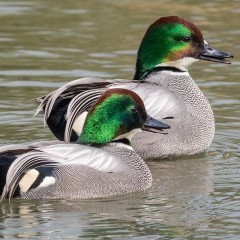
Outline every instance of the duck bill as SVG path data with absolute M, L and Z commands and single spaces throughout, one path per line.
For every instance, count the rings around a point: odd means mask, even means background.
M 148 116 L 146 121 L 143 127 L 141 128 L 146 131 L 158 133 L 163 131 L 165 129 L 170 129 L 170 126 L 164 123 L 163 123 L 160 121 L 149 116 Z
M 230 53 L 222 52 L 212 48 L 212 46 L 211 48 L 205 40 L 204 45 L 204 51 L 200 54 L 199 59 L 200 59 L 208 61 L 223 63 L 227 64 L 231 64 L 232 63 L 224 58 L 233 58 L 233 55 Z

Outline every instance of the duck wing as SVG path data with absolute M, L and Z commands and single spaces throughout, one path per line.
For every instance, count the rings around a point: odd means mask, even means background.
M 64 140 L 68 142 L 75 142 L 81 133 L 83 124 L 86 116 L 89 109 L 107 89 L 114 88 L 123 88 L 131 90 L 137 93 L 142 99 L 149 115 L 160 120 L 167 118 L 171 119 L 180 113 L 184 107 L 180 101 L 167 88 L 158 86 L 144 81 L 139 81 L 118 79 L 106 80 L 99 78 L 82 78 L 68 83 L 44 97 L 37 99 L 40 104 L 36 113 L 36 114 L 43 110 L 44 112 L 44 121 L 56 137 L 60 140 Z
M 67 83 L 62 86 L 56 90 L 44 96 L 37 98 L 36 100 L 39 104 L 38 108 L 35 114 L 35 115 L 39 113 L 42 110 L 44 110 L 44 118 L 46 123 L 46 119 L 50 116 L 51 111 L 55 108 L 56 108 L 56 102 L 59 97 L 63 99 L 70 99 L 74 98 L 77 94 L 81 93 L 87 90 L 102 88 L 103 88 L 110 84 L 110 82 L 108 81 L 104 81 L 103 79 L 99 78 L 82 78 Z
M 75 132 L 72 132 L 72 128 L 75 120 L 83 113 L 87 111 L 98 99 L 107 89 L 113 85 L 116 86 L 125 82 L 131 82 L 131 80 L 106 80 L 99 78 L 84 78 L 76 80 L 67 83 L 58 89 L 52 92 L 45 96 L 38 98 L 37 101 L 39 105 L 35 115 L 39 113 L 40 111 L 44 110 L 44 124 L 47 124 L 50 129 L 53 133 L 59 140 L 72 141 L 76 141 L 78 137 Z

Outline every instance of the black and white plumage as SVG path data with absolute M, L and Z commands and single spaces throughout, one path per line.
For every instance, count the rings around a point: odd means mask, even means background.
M 10 167 L 7 173 L 4 189 L 1 182 L 1 188 L 3 188 L 1 199 L 4 199 L 7 195 L 10 199 L 12 196 L 21 198 L 32 199 L 71 199 L 98 198 L 146 190 L 152 185 L 152 176 L 146 164 L 129 146 L 122 143 L 110 143 L 100 148 L 76 144 L 58 143 L 48 145 L 41 147 L 37 147 L 33 145 L 25 146 L 18 149 L 17 145 L 9 146 L 7 150 L 5 147 L 0 148 L 0 158 L 8 156 L 12 156 L 13 161 L 9 161 Z M 17 155 L 18 152 L 23 154 Z
M 201 152 L 207 149 L 211 143 L 213 139 L 215 128 L 214 116 L 208 101 L 197 85 L 190 76 L 188 72 L 176 71 L 173 69 L 158 68 L 158 70 L 150 73 L 144 81 L 122 80 L 106 80 L 98 78 L 86 78 L 75 80 L 64 85 L 57 90 L 38 100 L 40 104 L 37 112 L 44 110 L 44 117 L 49 127 L 56 137 L 61 140 L 74 141 L 79 133 L 81 133 L 81 129 L 72 132 L 71 138 L 65 138 L 72 130 L 72 128 L 65 128 L 67 121 L 76 122 L 81 118 L 80 114 L 87 110 L 91 102 L 86 101 L 77 103 L 82 106 L 83 112 L 79 111 L 77 105 L 72 104 L 77 98 L 81 98 L 85 91 L 91 96 L 91 90 L 95 95 L 98 90 L 100 95 L 104 89 L 115 88 L 125 88 L 135 92 L 143 99 L 148 114 L 159 120 L 162 120 L 171 126 L 166 134 L 145 132 L 139 133 L 132 139 L 132 145 L 139 155 L 145 159 L 152 158 L 162 158 L 171 156 L 190 155 Z M 58 124 L 60 118 L 64 128 Z M 78 114 L 75 114 L 74 109 L 78 109 Z M 85 103 L 87 107 L 83 107 Z M 84 121 L 84 117 L 80 120 Z M 64 110 L 61 106 L 64 105 Z M 68 116 L 71 116 L 69 121 Z M 72 127 L 73 125 L 67 125 Z
M 147 115 L 143 102 L 137 94 L 129 90 L 116 88 L 106 91 L 89 110 L 82 132 L 75 143 L 70 143 L 58 141 L 39 142 L 30 145 L 26 144 L 12 145 L 0 147 L 0 188 L 1 200 L 7 197 L 11 198 L 14 197 L 32 199 L 74 199 L 107 197 L 117 195 L 141 191 L 148 189 L 152 183 L 152 176 L 146 164 L 140 156 L 130 147 L 130 142 L 133 136 L 143 128 L 152 132 L 157 132 L 170 127 Z

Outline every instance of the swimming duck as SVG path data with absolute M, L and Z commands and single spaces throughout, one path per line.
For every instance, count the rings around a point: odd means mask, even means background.
M 148 116 L 145 109 L 143 102 L 137 94 L 126 89 L 111 89 L 103 93 L 103 94 L 93 106 L 89 110 L 81 134 L 75 143 L 67 143 L 59 141 L 51 142 L 42 142 L 29 145 L 16 145 L 4 146 L 0 148 L 0 187 L 1 199 L 14 197 L 29 199 L 67 199 L 98 198 L 146 190 L 152 185 L 152 174 L 143 160 L 130 146 L 130 142 L 135 133 L 141 131 L 141 128 L 153 132 L 160 131 L 170 127 Z
M 189 21 L 177 16 L 168 16 L 159 19 L 150 25 L 145 34 L 138 50 L 135 74 L 133 80 L 106 80 L 98 78 L 85 78 L 76 80 L 68 83 L 44 97 L 38 98 L 39 106 L 37 113 L 43 109 L 45 113 L 45 121 L 52 132 L 59 140 L 75 141 L 78 137 L 82 130 L 78 128 L 80 122 L 84 121 L 88 109 L 106 89 L 113 88 L 124 88 L 129 89 L 137 93 L 143 100 L 147 110 L 150 115 L 159 120 L 165 119 L 166 123 L 171 124 L 171 129 L 167 135 L 161 134 L 155 134 L 148 132 L 139 133 L 133 138 L 132 145 L 139 155 L 145 159 L 152 158 L 160 158 L 172 156 L 189 155 L 200 153 L 206 150 L 212 142 L 215 130 L 215 125 L 214 116 L 209 102 L 189 74 L 188 70 L 188 66 L 199 59 L 213 62 L 229 64 L 226 58 L 233 57 L 232 54 L 219 51 L 214 49 L 205 41 L 199 28 Z M 84 105 L 81 101 L 85 98 Z M 79 101 L 83 104 L 79 107 Z

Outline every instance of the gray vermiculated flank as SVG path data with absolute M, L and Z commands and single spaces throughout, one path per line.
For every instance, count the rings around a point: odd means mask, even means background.
M 152 176 L 149 169 L 146 164 L 135 152 L 124 147 L 118 147 L 119 144 L 111 143 L 101 148 L 117 158 L 119 158 L 122 163 L 119 167 L 112 172 L 102 172 L 84 165 L 65 165 L 54 168 L 53 175 L 56 179 L 56 184 L 31 190 L 21 195 L 21 198 L 32 199 L 75 199 L 98 198 L 136 192 L 145 190 L 151 187 L 152 181 Z

